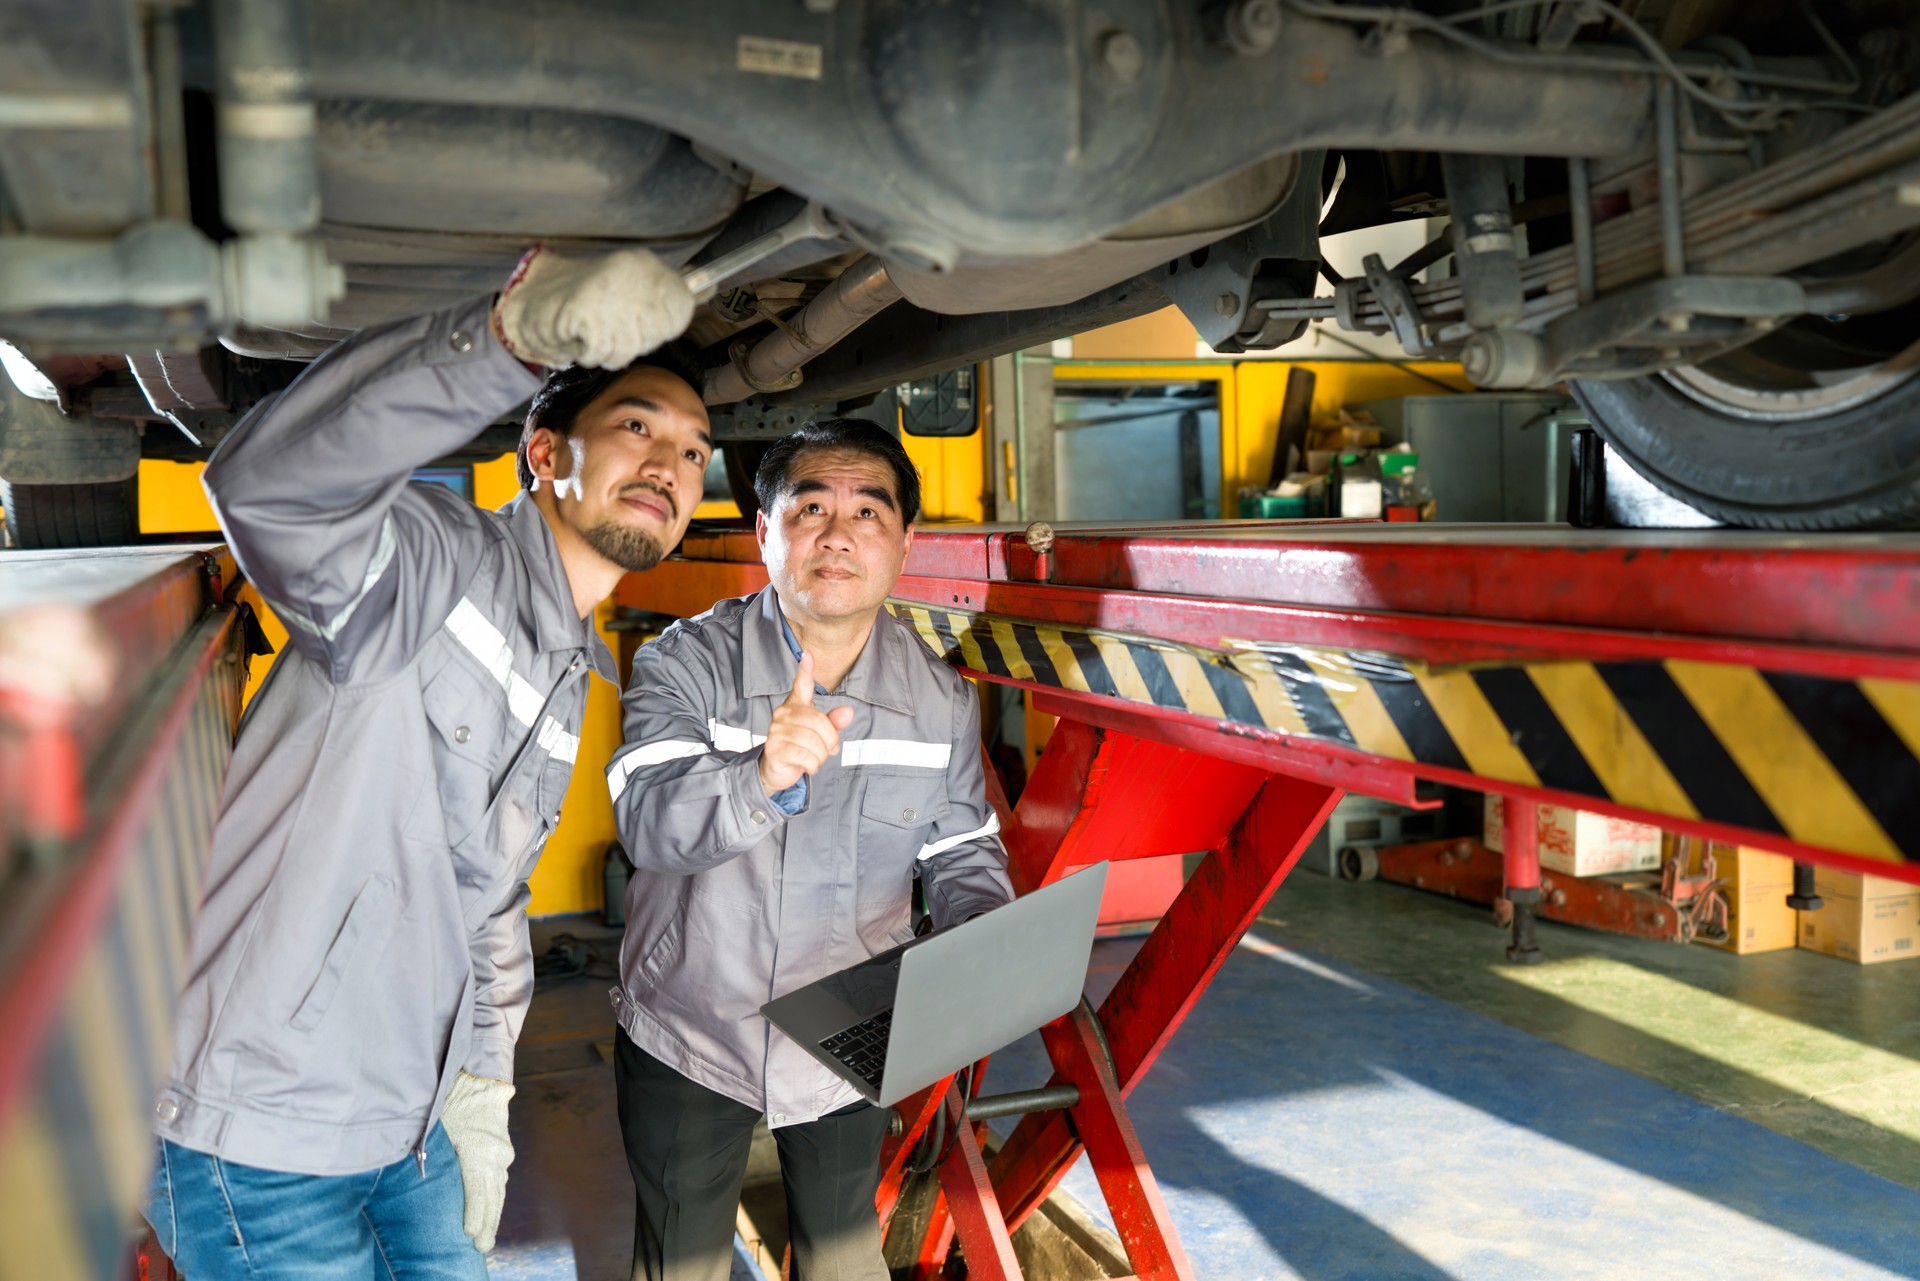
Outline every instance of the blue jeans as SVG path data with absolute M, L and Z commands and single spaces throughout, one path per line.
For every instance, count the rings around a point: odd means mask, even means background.
M 384 1168 L 359 1174 L 327 1177 L 282 1173 L 232 1163 L 162 1140 L 145 1213 L 160 1246 L 192 1281 L 486 1281 L 486 1262 L 463 1229 L 464 1192 L 457 1156 L 438 1124 L 428 1138 L 426 1178 L 412 1155 Z

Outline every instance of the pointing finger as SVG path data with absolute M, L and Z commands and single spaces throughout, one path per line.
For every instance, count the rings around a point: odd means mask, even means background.
M 799 706 L 812 707 L 815 683 L 813 675 L 814 667 L 811 654 L 803 651 L 799 660 L 797 671 L 788 701 Z

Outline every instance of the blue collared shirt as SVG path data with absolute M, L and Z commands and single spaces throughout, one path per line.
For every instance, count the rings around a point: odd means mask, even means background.
M 788 816 L 796 815 L 806 808 L 808 797 L 808 776 L 802 775 L 795 783 L 770 796 L 772 803 Z M 782 635 L 796 662 L 803 656 L 803 650 L 786 619 L 776 603 L 775 613 L 779 621 Z M 829 692 L 816 681 L 814 690 L 818 694 L 825 694 Z

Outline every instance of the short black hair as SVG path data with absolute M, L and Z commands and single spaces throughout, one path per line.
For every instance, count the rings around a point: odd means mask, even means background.
M 634 371 L 652 367 L 681 380 L 699 396 L 705 379 L 694 345 L 683 340 L 676 340 L 640 357 L 621 369 L 607 369 L 572 364 L 550 372 L 546 382 L 531 401 L 517 450 L 517 474 L 521 490 L 530 490 L 534 479 L 526 453 L 534 430 L 544 427 L 564 437 L 570 434 L 580 413 L 617 380 Z
M 873 422 L 848 418 L 834 418 L 805 423 L 799 430 L 775 442 L 761 460 L 754 481 L 754 491 L 762 510 L 772 514 L 780 499 L 791 493 L 790 473 L 795 462 L 807 452 L 832 449 L 844 450 L 876 458 L 888 464 L 894 473 L 896 495 L 904 525 L 913 524 L 920 512 L 921 491 L 919 475 L 899 439 Z

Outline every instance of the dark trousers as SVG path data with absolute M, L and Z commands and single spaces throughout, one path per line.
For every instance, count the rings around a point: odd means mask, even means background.
M 637 1197 L 632 1281 L 727 1281 L 738 1207 L 758 1111 L 701 1086 L 644 1052 L 621 1030 L 616 1037 L 616 1076 L 619 1119 Z M 861 1103 L 812 1122 L 774 1129 L 786 1198 L 796 1281 L 888 1281 L 874 1203 L 888 1111 Z

